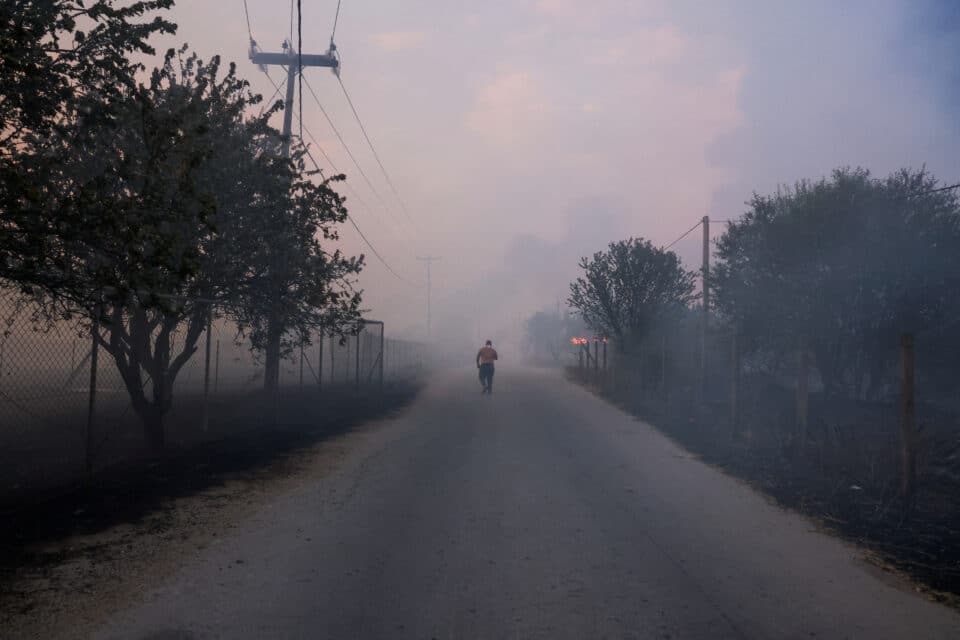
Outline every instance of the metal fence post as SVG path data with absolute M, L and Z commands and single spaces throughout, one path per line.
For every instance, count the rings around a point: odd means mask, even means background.
M 738 341 L 738 335 L 735 330 L 731 336 L 731 366 L 730 413 L 731 431 L 734 436 L 739 432 L 740 412 L 740 401 L 739 397 L 740 389 L 740 355 Z
M 383 394 L 384 384 L 384 361 L 386 356 L 385 351 L 385 326 L 383 322 L 381 322 L 380 327 L 381 327 L 380 334 L 380 350 L 379 373 L 379 381 L 380 393 Z
M 299 377 L 299 385 L 302 390 L 303 385 L 304 367 L 304 343 L 302 339 L 300 344 L 300 348 Z
M 330 347 L 330 366 L 331 370 L 330 379 L 332 385 L 335 381 L 335 339 L 332 333 L 329 339 Z
M 593 356 L 594 360 L 594 380 L 598 379 L 599 365 L 599 343 L 596 337 L 594 337 L 594 352 Z
M 360 332 L 358 331 L 355 342 L 355 390 L 359 393 L 360 383 Z M 361 331 L 363 330 L 363 326 L 361 324 Z
M 324 337 L 322 329 L 319 333 L 318 346 L 318 365 L 317 374 L 318 390 L 322 389 L 323 356 L 323 343 Z
M 204 385 L 202 415 L 202 431 L 207 432 L 209 424 L 209 398 L 210 376 L 211 349 L 212 341 L 212 326 L 213 306 L 210 305 L 207 313 L 205 351 L 204 374 Z
M 89 381 L 88 406 L 85 443 L 85 468 L 87 473 L 91 473 L 93 469 L 93 451 L 94 421 L 96 400 L 100 321 L 101 305 L 96 306 L 91 331 L 92 344 L 91 349 L 91 365 Z

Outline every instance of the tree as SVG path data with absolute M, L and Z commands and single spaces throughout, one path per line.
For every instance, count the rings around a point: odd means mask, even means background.
M 814 356 L 828 394 L 860 398 L 878 394 L 898 355 L 900 332 L 930 331 L 957 313 L 955 292 L 960 274 L 960 211 L 955 193 L 935 190 L 938 181 L 925 171 L 900 170 L 884 180 L 875 179 L 864 169 L 837 169 L 830 178 L 814 182 L 805 181 L 771 196 L 754 195 L 747 212 L 728 228 L 717 244 L 719 261 L 713 281 L 717 310 L 738 326 L 741 334 L 750 339 L 755 352 L 794 354 L 801 336 Z
M 596 252 L 592 258 L 582 258 L 579 265 L 585 274 L 571 284 L 568 304 L 579 313 L 588 326 L 594 331 L 616 339 L 617 349 L 624 349 L 628 344 L 640 342 L 657 323 L 667 319 L 684 309 L 698 297 L 695 293 L 695 273 L 684 269 L 675 253 L 653 246 L 648 240 L 631 239 L 610 244 L 607 252 Z
M 124 91 L 133 87 L 135 74 L 143 66 L 129 61 L 132 54 L 154 54 L 147 40 L 156 33 L 174 33 L 177 27 L 156 12 L 172 7 L 174 0 L 154 0 L 131 2 L 112 0 L 5 0 L 0 6 L 0 159 L 8 160 L 29 135 L 48 135 L 74 110 L 78 101 L 95 95 L 105 102 L 116 100 Z M 151 20 L 142 23 L 136 20 L 146 15 L 154 15 Z
M 332 225 L 343 221 L 347 211 L 329 183 L 313 184 L 304 174 L 301 165 L 278 156 L 279 133 L 267 124 L 279 104 L 255 119 L 245 114 L 261 100 L 231 68 L 221 76 L 219 58 L 204 63 L 184 50 L 168 53 L 147 84 L 124 88 L 113 104 L 93 94 L 79 101 L 73 120 L 50 134 L 28 136 L 18 156 L 30 178 L 31 190 L 8 190 L 4 204 L 5 260 L 0 265 L 0 277 L 18 284 L 54 318 L 81 317 L 104 327 L 99 342 L 114 360 L 144 426 L 147 443 L 156 450 L 164 445 L 164 418 L 172 405 L 174 380 L 193 353 L 215 305 L 254 328 L 264 312 L 265 283 L 281 281 L 290 294 L 283 310 L 285 326 L 301 329 L 323 320 L 356 324 L 359 297 L 350 278 L 359 271 L 363 261 L 325 252 L 319 242 L 337 238 Z M 280 242 L 289 258 L 282 271 L 266 267 Z

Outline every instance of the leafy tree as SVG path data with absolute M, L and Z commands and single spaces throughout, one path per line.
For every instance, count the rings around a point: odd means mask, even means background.
M 123 91 L 133 87 L 135 73 L 143 67 L 129 60 L 132 54 L 153 54 L 154 50 L 146 41 L 155 33 L 173 33 L 177 27 L 156 12 L 172 7 L 174 0 L 152 0 L 132 2 L 112 0 L 6 0 L 0 4 L 0 159 L 7 160 L 29 134 L 49 135 L 76 107 L 76 101 L 96 95 L 105 103 L 118 99 Z M 142 23 L 137 20 L 148 14 L 153 18 Z
M 769 353 L 795 353 L 801 335 L 812 353 L 828 393 L 856 397 L 875 396 L 882 388 L 885 376 L 897 359 L 900 332 L 930 331 L 956 315 L 956 293 L 960 269 L 960 210 L 955 193 L 935 190 L 938 181 L 925 171 L 902 170 L 882 180 L 872 178 L 867 170 L 837 169 L 830 178 L 814 182 L 805 181 L 771 196 L 754 195 L 747 212 L 730 226 L 718 242 L 718 263 L 713 281 L 717 309 L 752 340 L 754 350 Z
M 695 273 L 684 269 L 675 253 L 653 246 L 648 240 L 630 239 L 610 244 L 607 252 L 596 252 L 592 258 L 582 258 L 579 265 L 585 273 L 571 284 L 568 304 L 577 311 L 592 330 L 615 339 L 618 349 L 624 349 L 630 343 L 642 341 L 655 324 L 665 320 L 685 308 L 698 297 L 695 293 Z
M 31 178 L 32 190 L 8 191 L 5 203 L 6 258 L 0 265 L 0 277 L 15 282 L 45 306 L 50 317 L 68 318 L 78 315 L 103 324 L 100 344 L 112 356 L 144 426 L 147 441 L 154 449 L 164 446 L 163 421 L 172 404 L 174 379 L 194 352 L 214 305 L 220 305 L 241 322 L 256 327 L 265 310 L 263 291 L 279 281 L 287 290 L 281 311 L 286 327 L 302 330 L 321 321 L 356 322 L 359 294 L 353 291 L 351 276 L 359 271 L 362 261 L 324 252 L 319 241 L 336 239 L 332 225 L 345 219 L 345 208 L 328 183 L 314 184 L 304 176 L 301 165 L 276 155 L 279 134 L 266 123 L 278 105 L 255 119 L 244 115 L 261 101 L 231 68 L 221 76 L 218 57 L 207 63 L 171 50 L 146 85 L 124 88 L 114 104 L 92 94 L 79 101 L 74 120 L 47 136 L 30 136 L 19 156 Z M 279 271 L 274 258 L 279 244 L 287 258 Z

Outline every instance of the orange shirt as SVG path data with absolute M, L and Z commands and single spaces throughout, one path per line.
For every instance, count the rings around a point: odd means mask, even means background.
M 477 356 L 480 364 L 491 364 L 498 359 L 497 351 L 492 348 L 488 346 L 483 346 L 479 351 Z

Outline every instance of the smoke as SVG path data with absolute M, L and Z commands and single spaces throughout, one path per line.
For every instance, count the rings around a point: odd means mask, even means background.
M 388 204 L 370 192 L 308 95 L 304 105 L 304 122 L 375 213 L 350 201 L 354 218 L 377 248 L 413 286 L 397 282 L 372 256 L 361 280 L 369 313 L 411 337 L 425 335 L 425 274 L 415 255 L 441 255 L 433 270 L 434 334 L 459 344 L 518 333 L 522 318 L 563 298 L 579 258 L 627 236 L 643 236 L 666 245 L 706 214 L 717 220 L 737 217 L 753 191 L 768 193 L 799 178 L 825 175 L 839 165 L 863 166 L 882 176 L 903 165 L 922 166 L 945 179 L 960 179 L 960 49 L 958 5 L 951 0 L 813 0 L 801 3 L 679 0 L 534 1 L 477 3 L 466 9 L 455 3 L 359 3 L 343 16 L 337 34 L 345 78 L 386 165 L 418 226 L 408 225 L 379 175 L 332 77 L 311 73 L 310 80 Z M 246 30 L 240 15 L 224 30 L 219 2 L 177 6 L 178 38 L 240 62 L 240 70 L 267 97 L 275 90 L 257 69 L 245 61 Z M 288 32 L 287 15 L 253 4 L 253 25 L 258 41 L 276 46 Z M 325 47 L 329 24 L 320 12 L 310 15 L 304 40 L 311 50 Z M 699 266 L 700 240 L 693 234 L 675 247 L 689 268 Z M 349 227 L 342 238 L 345 251 L 371 253 Z M 404 243 L 396 227 L 406 226 Z

